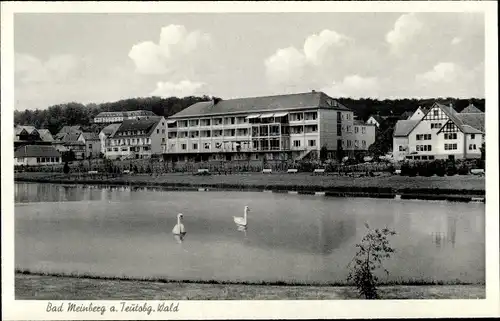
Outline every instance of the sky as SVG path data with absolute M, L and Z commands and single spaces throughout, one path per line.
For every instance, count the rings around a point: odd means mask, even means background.
M 14 20 L 15 79 L 15 106 L 17 110 L 44 109 L 52 105 L 69 102 L 98 103 L 136 97 L 204 95 L 216 96 L 225 99 L 312 91 L 323 91 L 332 97 L 373 98 L 430 98 L 435 97 L 484 98 L 485 27 L 483 13 L 358 13 L 216 13 L 166 14 L 160 13 L 113 14 L 79 13 L 16 14 Z

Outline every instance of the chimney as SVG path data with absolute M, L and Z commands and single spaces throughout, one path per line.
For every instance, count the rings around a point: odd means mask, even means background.
M 449 105 L 449 109 L 450 113 L 453 113 L 453 105 L 450 101 Z
M 312 93 L 316 93 L 316 92 L 313 88 Z

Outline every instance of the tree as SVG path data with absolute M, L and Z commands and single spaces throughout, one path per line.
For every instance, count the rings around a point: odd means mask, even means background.
M 321 148 L 319 154 L 320 160 L 323 164 L 325 162 L 328 156 L 328 150 L 326 146 L 327 145 L 323 145 Z
M 388 237 L 396 234 L 396 232 L 387 228 L 381 230 L 377 229 L 370 229 L 369 224 L 364 223 L 369 232 L 365 235 L 360 243 L 356 245 L 358 249 L 353 259 L 348 266 L 350 269 L 347 280 L 354 283 L 360 295 L 367 299 L 379 299 L 376 284 L 377 286 L 378 278 L 374 273 L 378 269 L 383 268 L 382 264 L 382 260 L 390 257 L 390 255 L 396 251 L 390 245 Z M 386 275 L 390 273 L 384 268 Z M 354 262 L 354 265 L 350 265 Z
M 342 160 L 344 156 L 344 152 L 341 144 L 337 146 L 336 154 L 336 158 L 338 162 L 342 162 Z
M 483 160 L 484 162 L 485 158 L 485 142 L 483 142 L 481 148 L 480 146 L 481 156 L 481 160 Z
M 64 174 L 68 174 L 70 172 L 70 168 L 68 164 L 68 162 L 65 162 L 63 169 Z

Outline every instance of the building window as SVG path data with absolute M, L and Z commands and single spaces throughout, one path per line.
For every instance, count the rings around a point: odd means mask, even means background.
M 347 147 L 351 147 L 352 143 L 352 141 L 351 140 L 347 140 Z
M 204 149 L 210 149 L 210 143 L 204 143 Z
M 430 160 L 434 160 L 435 157 L 433 155 L 429 155 L 431 156 L 428 156 L 429 161 Z
M 457 133 L 445 133 L 444 137 L 446 141 L 447 140 L 450 140 L 457 139 Z
M 337 124 L 337 136 L 342 136 L 342 126 L 341 124 Z
M 471 134 L 471 139 L 475 139 L 475 134 Z
M 457 150 L 457 144 L 445 144 L 445 150 Z
M 439 114 L 439 110 L 435 109 L 433 112 L 433 115 L 437 117 Z
M 316 145 L 316 140 L 309 140 L 308 143 L 309 147 L 315 147 Z
M 127 147 L 123 147 L 122 146 L 121 151 L 128 151 L 128 148 Z
M 118 148 L 114 148 L 114 151 L 117 152 L 118 152 L 119 149 Z
M 364 140 L 362 140 L 362 146 L 365 147 L 366 147 L 366 141 Z
M 366 127 L 362 127 L 362 134 L 365 134 L 366 132 Z
M 193 143 L 193 149 L 197 150 L 198 148 L 198 144 L 197 143 Z
M 293 142 L 293 146 L 296 147 L 300 147 L 300 140 L 294 140 Z
M 92 148 L 92 144 L 89 144 L 88 147 L 90 150 Z
M 404 151 L 404 147 L 403 146 L 399 146 L 399 151 Z
M 107 148 L 107 151 L 110 152 L 112 151 L 112 148 Z
M 162 143 L 165 143 L 165 138 L 162 138 Z
M 358 133 L 359 131 L 359 127 L 355 126 L 355 133 Z
M 37 157 L 37 163 L 41 163 L 41 158 L 39 157 Z
M 181 144 L 181 148 L 182 150 L 186 150 L 187 146 L 186 144 Z

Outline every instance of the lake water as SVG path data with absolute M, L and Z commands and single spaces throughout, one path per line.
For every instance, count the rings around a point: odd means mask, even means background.
M 366 231 L 365 223 L 377 228 L 390 227 L 399 234 L 390 238 L 396 254 L 384 264 L 390 273 L 388 277 L 382 274 L 382 280 L 432 280 L 474 282 L 485 282 L 484 222 L 486 205 L 479 203 L 459 203 L 358 198 L 340 198 L 255 192 L 183 192 L 141 188 L 89 186 L 76 186 L 49 184 L 15 183 L 15 256 L 17 268 L 43 271 L 138 277 L 163 277 L 173 279 L 202 279 L 260 281 L 292 280 L 322 282 L 344 281 L 348 273 L 347 266 L 356 251 L 355 244 L 361 240 Z M 176 243 L 171 233 L 178 212 L 183 213 L 187 236 L 182 244 Z M 237 231 L 232 215 L 242 216 L 245 204 L 250 207 L 248 232 Z

